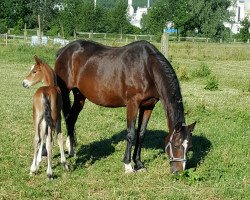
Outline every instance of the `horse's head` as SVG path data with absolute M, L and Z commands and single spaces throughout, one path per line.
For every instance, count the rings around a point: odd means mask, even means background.
M 44 64 L 43 61 L 36 56 L 34 56 L 35 62 L 35 64 L 31 67 L 31 71 L 30 72 L 23 81 L 23 87 L 28 88 L 38 83 L 39 82 L 43 81 L 44 75 L 42 71 L 42 68 Z
M 192 132 L 195 126 L 196 122 L 188 126 L 183 125 L 185 124 L 177 124 L 173 132 L 169 137 L 168 144 L 167 142 L 166 148 L 166 152 L 170 158 L 170 172 L 173 173 L 177 173 L 181 171 L 185 170 L 187 158 L 187 154 L 188 150 L 192 147 Z

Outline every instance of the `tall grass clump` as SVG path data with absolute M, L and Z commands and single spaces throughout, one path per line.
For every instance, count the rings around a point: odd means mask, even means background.
M 188 70 L 186 66 L 182 66 L 178 68 L 177 73 L 178 76 L 180 80 L 184 80 L 182 81 L 186 80 L 186 81 L 190 79 L 189 75 L 188 74 Z
M 180 65 L 180 63 L 173 63 L 173 66 L 179 79 L 180 80 L 185 81 L 186 79 L 186 81 L 190 79 L 190 78 L 187 66 L 185 65 Z
M 206 82 L 206 85 L 204 89 L 212 91 L 218 90 L 219 86 L 218 88 L 219 84 L 218 79 L 213 75 L 211 76 L 209 76 Z
M 192 76 L 195 77 L 206 77 L 210 75 L 211 75 L 211 70 L 207 64 L 205 63 L 201 63 L 199 67 L 192 72 Z

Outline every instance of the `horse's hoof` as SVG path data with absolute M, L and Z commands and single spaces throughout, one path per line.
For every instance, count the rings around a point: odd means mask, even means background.
M 129 164 L 124 164 L 125 166 L 125 173 L 127 174 L 132 173 L 136 172 L 135 171 L 132 166 L 131 163 Z

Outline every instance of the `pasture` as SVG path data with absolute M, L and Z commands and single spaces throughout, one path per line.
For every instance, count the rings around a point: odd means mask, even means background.
M 122 160 L 125 149 L 126 112 L 124 108 L 115 109 L 99 107 L 87 101 L 83 110 L 80 114 L 76 126 L 76 131 L 78 142 L 76 149 L 76 157 L 66 158 L 70 166 L 70 172 L 65 172 L 60 164 L 59 148 L 55 140 L 52 163 L 55 177 L 53 181 L 48 181 L 46 175 L 46 161 L 44 160 L 36 176 L 30 177 L 29 172 L 33 154 L 33 142 L 32 97 L 35 91 L 40 85 L 28 90 L 22 87 L 23 79 L 34 63 L 33 56 L 36 55 L 42 58 L 53 67 L 56 53 L 58 47 L 42 47 L 14 46 L 0 47 L 0 150 L 0 199 L 186 199 L 250 199 L 250 193 L 250 66 L 250 44 L 174 43 L 170 43 L 169 56 L 172 63 L 180 79 L 187 123 L 189 124 L 196 120 L 197 124 L 193 134 L 193 151 L 189 152 L 187 170 L 178 176 L 169 175 L 169 161 L 164 152 L 164 139 L 167 133 L 167 124 L 162 105 L 158 103 L 149 122 L 142 151 L 142 159 L 148 169 L 148 173 L 125 174 Z M 63 121 L 64 140 L 66 138 L 66 129 Z

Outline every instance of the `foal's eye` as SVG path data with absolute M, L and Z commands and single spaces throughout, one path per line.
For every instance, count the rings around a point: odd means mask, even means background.
M 33 75 L 34 74 L 38 71 L 33 71 Z

